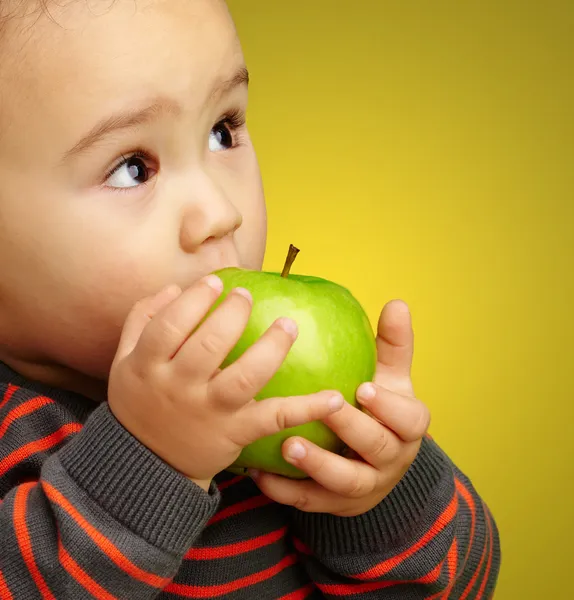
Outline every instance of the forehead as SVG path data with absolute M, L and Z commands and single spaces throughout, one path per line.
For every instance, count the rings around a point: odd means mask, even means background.
M 180 25 L 188 27 L 194 20 L 196 25 L 203 27 L 218 18 L 221 26 L 225 21 L 230 26 L 231 21 L 225 0 L 189 0 L 185 2 L 178 0 L 0 0 L 0 23 L 2 30 L 19 31 L 23 38 L 33 38 L 35 33 L 53 35 L 55 31 L 42 30 L 39 26 L 51 25 L 69 31 L 83 31 L 96 25 L 98 18 L 101 24 L 106 20 L 100 17 L 108 17 L 107 26 L 114 20 L 119 23 L 121 19 L 131 16 L 150 14 L 176 15 L 182 20 Z
M 223 52 L 238 46 L 234 27 L 225 3 L 221 0 L 62 0 L 35 0 L 31 2 L 18 0 L 2 0 L 7 42 L 13 41 L 11 52 L 2 52 L 5 57 L 13 56 L 20 62 L 33 56 L 33 62 L 44 67 L 54 58 L 64 59 L 72 54 L 78 64 L 92 56 L 94 63 L 110 58 L 119 63 L 129 55 L 138 53 L 144 58 L 154 56 L 176 60 L 178 50 L 191 52 L 195 63 L 206 62 L 210 57 L 217 61 Z
M 235 29 L 225 3 L 219 0 L 77 0 L 62 2 L 47 2 L 43 12 L 38 3 L 12 1 L 12 7 L 21 6 L 5 24 L 2 52 L 4 66 L 0 68 L 0 86 L 10 95 L 2 94 L 3 118 L 11 122 L 24 110 L 34 113 L 34 107 L 48 113 L 59 108 L 67 101 L 88 109 L 114 111 L 118 102 L 124 104 L 142 97 L 167 96 L 201 105 L 217 81 L 232 75 L 243 60 Z M 4 13 L 10 13 L 11 6 L 5 6 Z

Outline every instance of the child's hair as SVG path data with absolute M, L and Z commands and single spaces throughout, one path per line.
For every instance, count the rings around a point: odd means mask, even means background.
M 7 30 L 7 23 L 14 20 L 27 16 L 31 16 L 35 14 L 39 17 L 43 14 L 50 15 L 48 5 L 51 0 L 0 0 L 0 43 Z
M 0 0 L 0 43 L 7 30 L 7 23 L 16 19 L 35 15 L 39 18 L 44 15 L 51 19 L 50 6 L 51 0 Z M 108 9 L 115 3 L 115 0 L 110 0 Z M 0 56 L 0 67 L 1 65 L 1 54 Z
M 0 42 L 2 42 L 8 28 L 7 27 L 8 22 L 16 18 L 25 14 L 26 4 L 27 4 L 26 0 L 14 1 L 16 0 L 0 0 Z M 41 0 L 42 6 L 45 6 L 45 0 Z
M 6 12 L 5 0 L 0 0 L 0 41 L 2 40 L 4 29 L 4 22 L 6 18 L 5 12 Z

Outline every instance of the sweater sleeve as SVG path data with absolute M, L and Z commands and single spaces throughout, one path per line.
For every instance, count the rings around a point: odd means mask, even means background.
M 170 467 L 142 445 L 121 426 L 104 404 L 97 408 L 83 426 L 53 418 L 60 408 L 52 406 L 52 412 L 41 414 L 43 403 L 51 403 L 47 398 L 33 398 L 27 401 L 0 407 L 0 598 L 7 600 L 80 600 L 84 598 L 148 600 L 157 597 L 176 574 L 184 556 L 217 508 L 219 493 L 214 484 L 208 494 Z
M 471 482 L 447 457 L 432 439 L 425 438 L 415 462 L 393 491 L 376 507 L 364 515 L 347 518 L 293 511 L 295 544 L 302 556 L 308 573 L 326 598 L 337 598 L 403 600 L 414 598 L 429 600 L 449 599 L 486 600 L 493 596 L 500 565 L 500 545 L 497 527 L 488 508 L 478 495 Z

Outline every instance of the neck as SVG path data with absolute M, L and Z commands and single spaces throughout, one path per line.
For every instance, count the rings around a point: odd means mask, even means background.
M 6 357 L 0 355 L 0 361 L 4 363 L 13 370 L 29 380 L 52 387 L 77 393 L 98 402 L 104 402 L 107 397 L 107 382 L 96 379 L 70 369 L 61 365 L 53 364 L 45 364 L 38 362 L 32 362 Z

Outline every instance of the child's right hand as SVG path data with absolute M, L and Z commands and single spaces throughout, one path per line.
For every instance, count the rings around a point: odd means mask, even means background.
M 244 447 L 258 439 L 287 428 L 324 418 L 342 407 L 344 400 L 338 392 L 326 391 L 306 396 L 267 399 L 259 403 L 253 399 L 280 367 L 297 336 L 296 323 L 287 319 L 279 319 L 234 363 L 222 370 L 220 366 L 242 335 L 250 316 L 252 301 L 247 290 L 234 290 L 202 324 L 204 318 L 224 288 L 220 279 L 210 274 L 183 292 L 175 287 L 138 303 L 127 318 L 110 374 L 108 396 L 110 409 L 121 424 L 146 446 L 173 467 L 207 490 L 213 477 L 233 463 Z

